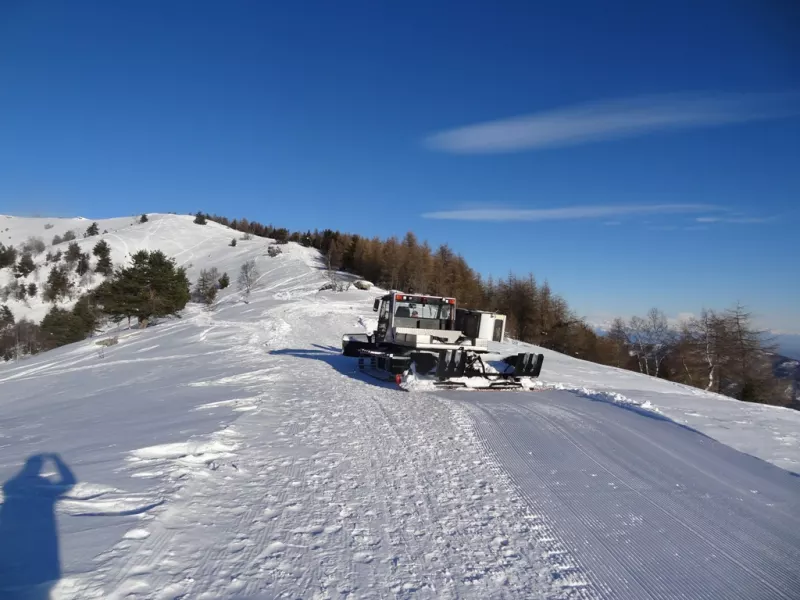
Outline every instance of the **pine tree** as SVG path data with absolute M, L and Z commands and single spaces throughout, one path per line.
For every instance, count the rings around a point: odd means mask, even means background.
M 21 257 L 14 270 L 14 276 L 17 278 L 23 278 L 35 270 L 35 264 L 30 252 L 25 252 Z
M 195 285 L 193 293 L 195 301 L 209 305 L 213 304 L 217 294 L 217 286 L 219 274 L 216 268 L 202 270 Z
M 46 349 L 52 349 L 67 344 L 83 340 L 86 336 L 86 331 L 84 326 L 80 319 L 71 312 L 61 308 L 53 306 L 44 318 L 40 325 L 43 337 L 43 344 Z
M 65 258 L 66 262 L 70 265 L 75 265 L 81 256 L 81 251 L 79 246 L 77 242 L 70 242 L 67 249 L 65 253 Z
M 98 300 L 105 312 L 115 318 L 136 317 L 141 327 L 146 327 L 151 318 L 173 315 L 184 308 L 190 297 L 190 288 L 185 269 L 176 267 L 175 260 L 167 257 L 160 251 L 141 250 L 133 255 L 131 266 L 118 269 L 112 278 L 98 288 Z
M 198 211 L 195 216 L 194 222 L 195 224 L 204 225 L 207 223 L 205 215 L 202 212 Z
M 226 271 L 220 278 L 218 281 L 220 289 L 224 289 L 228 287 L 230 284 L 230 280 L 228 275 Z
M 62 239 L 63 242 L 69 242 L 75 240 L 77 236 L 76 235 L 74 231 L 70 230 L 65 233 Z
M 94 236 L 98 235 L 99 231 L 99 227 L 97 223 L 93 222 L 87 229 L 84 235 L 85 238 Z
M 113 272 L 112 263 L 110 257 L 110 247 L 105 240 L 101 240 L 93 247 L 93 255 L 99 258 L 95 268 L 96 272 L 109 277 Z
M 142 224 L 148 222 L 149 219 L 148 218 L 147 214 L 142 214 L 139 220 L 139 223 Z
M 12 246 L 7 247 L 0 243 L 0 269 L 13 266 L 16 262 L 17 258 L 17 250 Z
M 71 286 L 66 268 L 58 264 L 52 268 L 49 274 L 47 282 L 44 289 L 43 296 L 46 301 L 52 302 L 56 303 L 59 299 L 69 297 Z
M 99 312 L 95 306 L 96 300 L 93 294 L 82 295 L 72 309 L 72 315 L 78 319 L 82 326 L 83 337 L 92 336 L 98 328 L 99 320 Z
M 5 305 L 0 306 L 0 329 L 4 329 L 6 327 L 14 325 L 15 321 L 14 315 L 8 306 L 4 304 Z
M 90 268 L 90 258 L 88 253 L 81 253 L 79 257 L 77 262 L 76 271 L 78 275 L 82 276 L 89 272 Z
M 237 241 L 234 237 L 229 244 L 231 247 L 235 247 L 237 245 Z

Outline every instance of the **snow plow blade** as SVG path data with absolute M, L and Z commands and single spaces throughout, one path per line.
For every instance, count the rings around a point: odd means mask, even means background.
M 358 367 L 360 371 L 382 381 L 395 381 L 402 389 L 433 390 L 495 391 L 514 390 L 528 391 L 533 389 L 532 380 L 539 376 L 543 362 L 543 356 L 539 354 L 522 353 L 504 358 L 507 370 L 499 371 L 486 367 L 480 356 L 466 350 L 450 351 L 442 351 L 437 354 L 426 352 L 414 352 L 404 355 L 396 355 L 362 347 L 359 351 Z
M 529 390 L 533 379 L 538 377 L 541 371 L 544 356 L 540 354 L 522 353 L 507 357 L 502 361 L 514 370 L 495 371 L 487 369 L 481 357 L 464 350 L 459 351 L 441 352 L 436 363 L 435 373 L 427 372 L 420 377 L 416 370 L 409 376 L 404 377 L 401 386 L 406 383 L 412 386 L 417 381 L 429 381 L 434 389 L 444 389 L 478 391 Z M 419 358 L 413 355 L 411 357 L 415 367 L 420 363 Z
M 342 338 L 342 353 L 346 356 L 357 357 L 361 356 L 361 350 L 374 348 L 374 344 L 367 334 L 357 333 L 353 333 L 349 334 L 344 334 Z

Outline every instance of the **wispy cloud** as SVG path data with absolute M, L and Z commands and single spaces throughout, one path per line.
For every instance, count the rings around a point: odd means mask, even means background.
M 660 131 L 704 127 L 786 117 L 800 113 L 800 93 L 754 94 L 735 94 L 679 94 L 651 96 L 592 103 L 560 108 L 544 112 L 469 125 L 436 133 L 425 139 L 427 147 L 446 152 L 470 154 L 510 152 L 580 144 L 640 135 Z
M 735 217 L 713 216 L 706 216 L 702 217 L 699 217 L 694 220 L 699 223 L 722 223 L 745 224 L 755 224 L 766 223 L 774 221 L 776 217 Z
M 537 221 L 591 219 L 649 214 L 682 214 L 696 212 L 708 212 L 719 209 L 713 205 L 699 204 L 658 204 L 654 205 L 611 205 L 526 209 L 501 208 L 488 206 L 444 211 L 430 212 L 422 214 L 422 218 L 437 219 L 475 221 Z

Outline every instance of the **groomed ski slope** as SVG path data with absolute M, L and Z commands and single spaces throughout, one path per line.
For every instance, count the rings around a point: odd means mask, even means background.
M 102 351 L 90 340 L 0 367 L 0 478 L 11 483 L 31 456 L 56 452 L 75 477 L 74 486 L 14 485 L 0 508 L 0 587 L 24 583 L 31 597 L 74 598 L 586 598 L 738 597 L 731 590 L 763 590 L 763 597 L 793 597 L 786 565 L 797 564 L 798 477 L 722 446 L 687 469 L 690 431 L 637 412 L 670 417 L 736 448 L 790 470 L 798 471 L 797 412 L 742 403 L 547 352 L 541 387 L 573 390 L 510 395 L 405 393 L 355 374 L 353 362 L 338 353 L 341 333 L 358 330 L 358 317 L 371 317 L 372 292 L 317 292 L 324 280 L 316 253 L 289 243 L 278 258 L 265 257 L 267 242 L 257 239 L 225 249 L 232 232 L 220 227 L 218 238 L 201 244 L 191 218 L 171 218 L 171 239 L 197 267 L 219 266 L 233 276 L 244 258 L 255 258 L 263 276 L 247 305 L 235 290 L 225 290 L 212 312 L 191 304 L 181 319 L 119 333 L 119 343 Z M 730 588 L 711 583 L 701 593 L 680 581 L 696 578 L 703 559 L 719 574 L 740 554 L 755 561 L 729 574 Z M 739 529 L 725 538 L 686 534 L 686 522 L 702 533 L 709 523 Z M 663 565 L 645 562 L 665 557 L 664 539 L 687 544 Z M 613 443 L 624 443 L 627 454 L 598 458 Z M 696 510 L 710 505 L 721 512 L 715 521 Z M 642 522 L 664 536 L 641 535 Z M 131 252 L 140 243 L 119 233 Z M 685 487 L 667 494 L 672 479 Z M 55 569 L 53 564 L 53 546 L 61 548 Z M 57 530 L 47 527 L 53 510 Z M 675 516 L 658 516 L 659 505 Z M 43 579 L 61 574 L 55 586 Z M 622 489 L 615 498 L 609 482 Z M 757 509 L 759 518 L 744 522 Z

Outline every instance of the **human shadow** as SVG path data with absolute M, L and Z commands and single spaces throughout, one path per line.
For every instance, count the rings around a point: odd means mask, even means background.
M 49 598 L 51 587 L 61 578 L 61 569 L 55 508 L 55 503 L 75 485 L 76 479 L 73 473 L 57 453 L 30 455 L 20 472 L 3 484 L 3 502 L 0 506 L 0 600 L 44 600 Z M 44 467 L 51 462 L 58 475 L 57 479 L 43 475 Z

